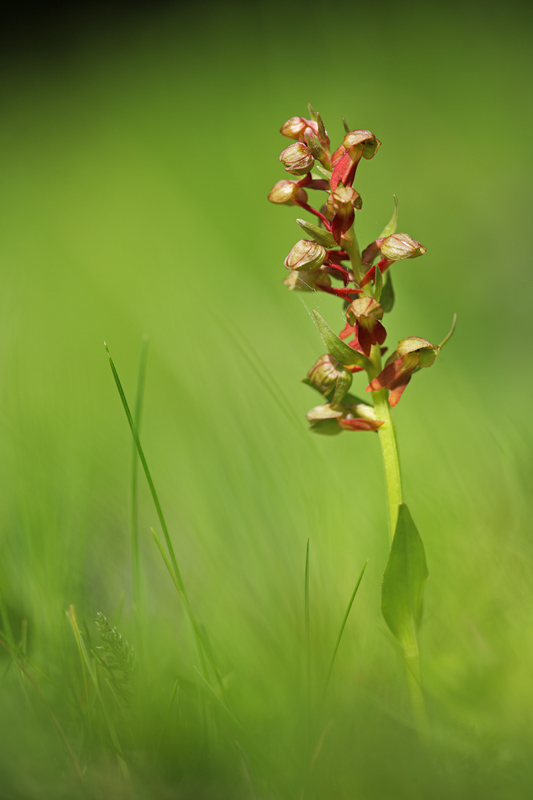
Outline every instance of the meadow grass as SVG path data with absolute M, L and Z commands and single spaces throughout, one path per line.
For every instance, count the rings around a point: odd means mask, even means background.
M 376 56 L 375 25 L 361 20 L 354 70 L 333 79 L 317 54 L 308 54 L 314 76 L 289 70 L 284 56 L 292 39 L 279 25 L 276 8 L 264 6 L 263 16 L 214 9 L 201 23 L 168 10 L 142 24 L 79 38 L 76 52 L 11 54 L 3 94 L 1 236 L 2 496 L 0 550 L 0 796 L 15 800 L 65 797 L 371 800 L 394 798 L 527 798 L 531 796 L 533 609 L 531 523 L 532 435 L 527 341 L 530 334 L 527 259 L 508 255 L 529 225 L 530 108 L 521 101 L 531 63 L 525 28 L 511 13 L 502 21 L 490 5 L 481 24 L 475 13 L 450 7 L 422 17 L 416 6 L 393 18 L 396 34 Z M 388 550 L 385 496 L 377 436 L 350 434 L 330 440 L 308 435 L 303 416 L 315 399 L 300 380 L 321 349 L 310 315 L 315 309 L 334 327 L 338 310 L 328 297 L 299 302 L 282 288 L 283 260 L 295 237 L 294 217 L 265 203 L 282 141 L 276 130 L 292 114 L 304 113 L 309 100 L 342 132 L 342 121 L 374 130 L 385 144 L 361 178 L 363 241 L 375 238 L 392 212 L 392 193 L 400 197 L 400 225 L 429 248 L 425 258 L 398 267 L 394 288 L 401 297 L 390 338 L 418 335 L 440 342 L 457 311 L 458 331 L 432 370 L 413 381 L 395 414 L 407 501 L 424 539 L 430 573 L 420 645 L 431 731 L 422 742 L 411 721 L 401 659 L 379 613 L 380 585 Z M 135 421 L 165 524 L 132 451 L 132 436 L 102 344 L 106 340 Z M 513 148 L 501 144 L 502 122 L 513 134 Z M 138 361 L 144 333 L 150 336 L 149 356 Z M 335 34 L 334 19 L 323 22 L 323 38 Z M 350 615 L 344 617 L 367 560 Z

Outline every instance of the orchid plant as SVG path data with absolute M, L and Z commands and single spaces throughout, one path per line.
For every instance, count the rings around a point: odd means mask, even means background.
M 423 595 L 428 574 L 423 543 L 404 501 L 397 444 L 391 409 L 398 404 L 414 374 L 433 365 L 455 328 L 455 318 L 450 332 L 438 346 L 420 337 L 409 337 L 399 341 L 385 361 L 387 332 L 383 319 L 393 310 L 395 299 L 390 268 L 397 262 L 419 257 L 426 253 L 426 248 L 407 233 L 397 233 L 398 207 L 396 196 L 393 215 L 378 238 L 361 251 L 354 230 L 355 213 L 362 209 L 362 198 L 353 185 L 360 161 L 373 159 L 382 144 L 369 130 L 350 130 L 344 121 L 345 135 L 342 143 L 332 154 L 329 138 L 320 114 L 309 105 L 309 118 L 294 116 L 282 125 L 280 133 L 294 142 L 282 151 L 280 158 L 286 172 L 298 178 L 277 181 L 267 197 L 272 203 L 299 207 L 313 216 L 318 224 L 301 219 L 296 220 L 306 236 L 293 246 L 285 260 L 288 273 L 283 283 L 292 291 L 324 292 L 338 297 L 343 305 L 345 324 L 338 336 L 316 310 L 312 314 L 326 350 L 310 369 L 304 382 L 321 395 L 323 402 L 310 410 L 306 416 L 313 432 L 334 436 L 344 431 L 378 433 L 385 467 L 391 548 L 382 586 L 382 612 L 389 628 L 399 642 L 406 666 L 413 711 L 421 725 L 425 717 L 417 633 L 421 621 Z M 366 401 L 350 392 L 354 378 L 364 377 Z M 324 193 L 316 208 L 309 202 L 309 191 Z

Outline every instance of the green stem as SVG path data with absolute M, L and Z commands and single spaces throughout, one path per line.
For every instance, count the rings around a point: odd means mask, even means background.
M 414 721 L 418 728 L 420 733 L 427 729 L 428 723 L 427 713 L 424 696 L 422 688 L 419 651 L 418 652 L 418 644 L 414 653 L 412 648 L 408 654 L 404 649 L 403 651 L 405 668 L 410 698 L 411 707 Z
M 382 451 L 387 491 L 389 528 L 389 535 L 391 543 L 394 536 L 398 514 L 398 507 L 402 502 L 402 486 L 398 451 L 393 421 L 386 389 L 372 393 L 376 418 L 384 422 L 378 431 Z M 364 272 L 359 248 L 353 225 L 343 238 L 343 245 L 350 258 L 352 272 L 357 283 L 361 282 Z M 373 346 L 371 354 L 371 360 L 373 364 L 373 370 L 368 371 L 369 382 L 380 373 L 382 368 L 380 346 Z M 372 284 L 368 283 L 363 289 L 365 295 L 372 296 Z
M 364 276 L 364 272 L 358 243 L 353 226 L 343 237 L 342 243 L 350 259 L 352 270 L 356 283 L 359 284 Z
M 394 536 L 398 515 L 398 507 L 403 501 L 401 476 L 398 451 L 394 426 L 386 389 L 372 393 L 376 418 L 385 422 L 378 430 L 384 465 L 387 494 L 389 523 L 389 533 L 391 543 Z
M 372 392 L 373 403 L 376 417 L 384 423 L 378 430 L 384 465 L 387 496 L 389 527 L 389 537 L 391 545 L 395 534 L 399 510 L 403 500 L 401 475 L 398 450 L 387 389 Z M 424 697 L 422 689 L 418 644 L 415 636 L 415 650 L 412 646 L 408 651 L 402 647 L 413 718 L 421 731 L 427 727 L 427 717 Z M 351 266 L 355 281 L 359 284 L 365 274 L 355 233 L 353 227 L 343 236 L 343 245 L 350 258 Z M 368 372 L 369 383 L 382 371 L 381 350 L 379 344 L 372 347 L 370 358 L 373 367 Z M 368 283 L 363 289 L 363 295 L 373 296 L 372 284 Z

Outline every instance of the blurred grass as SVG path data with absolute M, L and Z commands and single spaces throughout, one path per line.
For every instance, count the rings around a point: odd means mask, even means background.
M 531 213 L 530 12 L 521 6 L 447 7 L 344 7 L 326 18 L 319 6 L 309 5 L 295 32 L 289 9 L 276 6 L 202 6 L 195 14 L 174 6 L 75 36 L 71 47 L 14 51 L 3 59 L 0 210 L 2 481 L 0 587 L 15 638 L 28 621 L 28 654 L 64 691 L 41 687 L 76 751 L 90 764 L 82 788 L 70 774 L 68 756 L 37 693 L 0 652 L 3 791 L 6 797 L 251 797 L 224 721 L 217 733 L 201 727 L 192 693 L 180 693 L 181 705 L 167 716 L 175 680 L 195 682 L 195 654 L 174 592 L 148 530 L 157 520 L 143 483 L 140 500 L 141 552 L 146 584 L 146 679 L 127 718 L 117 722 L 133 778 L 125 782 L 98 744 L 99 728 L 82 740 L 83 725 L 66 700 L 81 696 L 80 664 L 64 612 L 72 602 L 95 640 L 94 618 L 100 610 L 111 620 L 125 595 L 120 627 L 135 646 L 128 521 L 131 442 L 102 345 L 106 339 L 132 403 L 142 334 L 151 338 L 142 438 L 195 611 L 205 626 L 237 711 L 260 757 L 253 759 L 258 798 L 299 797 L 302 777 L 305 542 L 310 539 L 310 612 L 315 691 L 324 678 L 340 622 L 363 562 L 370 560 L 334 666 L 324 721 L 329 730 L 307 794 L 322 798 L 531 797 L 532 637 L 529 624 L 532 608 L 531 481 L 530 256 L 523 244 Z M 414 380 L 396 412 L 407 500 L 424 539 L 431 574 L 422 637 L 423 667 L 435 723 L 432 744 L 422 747 L 410 732 L 401 665 L 379 616 L 380 581 L 387 555 L 386 513 L 377 437 L 352 435 L 326 440 L 306 434 L 304 415 L 315 399 L 299 381 L 322 349 L 308 313 L 313 307 L 340 325 L 339 307 L 329 298 L 297 297 L 282 290 L 283 260 L 298 234 L 292 210 L 269 206 L 264 198 L 281 176 L 279 125 L 310 102 L 322 112 L 333 140 L 342 136 L 342 115 L 352 127 L 371 128 L 384 143 L 376 159 L 359 169 L 361 242 L 373 240 L 391 214 L 393 191 L 400 200 L 400 226 L 429 247 L 425 258 L 397 266 L 390 340 L 416 334 L 439 342 L 457 311 L 459 329 L 434 369 Z M 158 757 L 152 743 L 160 738 L 164 718 L 168 720 Z

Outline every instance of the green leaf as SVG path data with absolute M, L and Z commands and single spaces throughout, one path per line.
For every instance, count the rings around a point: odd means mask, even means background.
M 350 347 L 340 339 L 328 325 L 322 317 L 317 311 L 313 311 L 313 318 L 318 328 L 321 338 L 329 353 L 341 363 L 346 366 L 356 365 L 361 367 L 366 370 L 372 369 L 372 363 L 367 357 Z
M 315 241 L 319 244 L 327 248 L 337 247 L 337 243 L 331 233 L 313 224 L 301 219 L 296 219 L 298 225 Z
M 392 309 L 394 305 L 395 297 L 392 280 L 392 276 L 389 270 L 387 271 L 381 292 L 380 303 L 385 313 L 389 313 Z M 378 271 L 376 267 L 376 272 Z
M 326 140 L 327 135 L 325 127 L 323 121 L 319 112 L 317 112 L 316 119 L 318 127 L 319 133 L 319 140 L 323 142 Z
M 383 276 L 380 269 L 376 265 L 375 273 L 375 277 L 374 282 L 375 280 L 374 293 L 374 299 L 379 303 L 381 296 L 383 288 Z
M 388 627 L 400 643 L 405 654 L 409 658 L 418 653 L 417 633 L 422 617 L 424 589 L 428 578 L 428 572 L 423 544 L 406 504 L 400 504 L 395 534 L 383 580 L 381 609 Z
M 328 181 L 331 179 L 332 175 L 332 170 L 329 170 L 325 168 L 320 164 L 315 162 L 314 169 L 315 169 L 322 174 L 321 175 L 327 179 Z
M 387 237 L 395 233 L 397 228 L 398 218 L 398 201 L 396 195 L 393 195 L 394 199 L 395 205 L 394 211 L 391 218 L 389 222 L 380 234 L 379 239 Z

